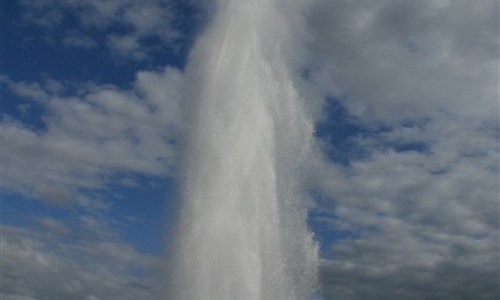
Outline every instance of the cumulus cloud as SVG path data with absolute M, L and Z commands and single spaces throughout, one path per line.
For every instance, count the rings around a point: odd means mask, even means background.
M 111 182 L 121 182 L 120 174 L 128 173 L 155 176 L 165 176 L 171 173 L 175 160 L 174 144 L 180 120 L 178 111 L 180 87 L 182 83 L 182 75 L 178 70 L 167 68 L 161 71 L 140 71 L 131 89 L 123 90 L 111 85 L 82 84 L 77 87 L 73 93 L 58 93 L 37 83 L 14 82 L 4 77 L 4 81 L 9 89 L 18 96 L 27 98 L 42 106 L 45 112 L 42 118 L 45 128 L 32 128 L 27 124 L 8 116 L 4 116 L 1 126 L 2 150 L 1 158 L 2 162 L 3 188 L 29 196 L 43 199 L 54 204 L 65 205 L 77 202 L 86 203 L 78 193 L 79 189 L 99 189 Z
M 336 232 L 348 233 L 349 238 L 335 241 L 325 253 L 322 270 L 323 285 L 327 298 L 356 299 L 493 299 L 498 297 L 499 260 L 498 145 L 498 3 L 494 1 L 479 1 L 475 6 L 466 1 L 338 1 L 322 1 L 309 12 L 308 19 L 314 38 L 308 41 L 309 56 L 306 67 L 308 79 L 338 106 L 345 108 L 348 116 L 341 121 L 330 115 L 329 126 L 349 126 L 343 137 L 326 135 L 329 140 L 321 144 L 327 154 L 343 151 L 361 152 L 362 156 L 346 154 L 347 163 L 323 162 L 316 169 L 317 183 L 324 196 L 318 206 L 318 222 Z M 350 148 L 341 148 L 347 138 Z

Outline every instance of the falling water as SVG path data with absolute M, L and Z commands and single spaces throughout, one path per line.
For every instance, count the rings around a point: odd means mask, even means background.
M 305 111 L 303 101 L 295 90 L 285 59 L 286 47 L 290 33 L 280 9 L 273 0 L 220 0 L 217 4 L 218 11 L 211 24 L 194 47 L 187 70 L 189 85 L 186 89 L 186 117 L 190 122 L 184 160 L 182 190 L 183 205 L 173 271 L 173 283 L 170 287 L 169 299 L 186 300 L 276 300 L 311 299 L 317 284 L 317 250 L 307 226 L 307 197 L 302 186 L 304 171 L 311 147 L 312 125 Z

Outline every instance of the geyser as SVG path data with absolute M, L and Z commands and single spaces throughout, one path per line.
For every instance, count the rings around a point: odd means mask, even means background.
M 302 186 L 305 167 L 310 154 L 313 127 L 304 107 L 303 101 L 296 91 L 286 59 L 290 35 L 288 23 L 274 0 L 219 0 L 217 4 L 217 13 L 206 32 L 202 35 L 194 47 L 186 73 L 189 85 L 186 89 L 185 113 L 190 124 L 186 133 L 181 194 L 183 204 L 169 295 L 169 299 L 186 300 L 275 300 L 312 299 L 317 288 L 317 249 L 306 223 L 308 199 Z

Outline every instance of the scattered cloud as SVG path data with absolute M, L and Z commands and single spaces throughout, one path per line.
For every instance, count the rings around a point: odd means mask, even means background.
M 1 124 L 3 187 L 31 197 L 43 199 L 53 204 L 66 205 L 79 201 L 78 190 L 83 189 L 99 189 L 111 182 L 120 182 L 120 174 L 128 173 L 155 176 L 165 176 L 171 173 L 175 163 L 174 143 L 180 119 L 179 113 L 180 89 L 183 77 L 177 69 L 166 68 L 160 71 L 147 71 L 139 72 L 132 88 L 125 91 L 110 85 L 81 84 L 73 94 L 59 94 L 54 90 L 37 83 L 14 82 L 4 78 L 5 85 L 16 95 L 41 104 L 45 112 L 42 118 L 46 129 L 34 128 L 11 117 L 5 117 Z M 5 101 L 14 101 L 14 97 Z
M 355 233 L 357 238 L 336 241 L 326 253 L 323 270 L 326 289 L 332 297 L 341 293 L 343 299 L 362 299 L 369 295 L 375 299 L 455 299 L 460 296 L 470 299 L 491 299 L 500 293 L 497 289 L 499 256 L 499 223 L 497 158 L 493 146 L 490 153 L 472 156 L 460 154 L 467 148 L 477 151 L 487 149 L 485 145 L 471 140 L 471 144 L 450 146 L 441 150 L 441 145 L 437 144 L 430 154 L 413 151 L 375 150 L 368 159 L 354 162 L 348 167 L 329 166 L 329 171 L 320 174 L 324 193 L 328 198 L 323 205 L 323 225 L 334 231 Z M 449 149 L 456 149 L 454 153 L 448 153 Z M 489 137 L 491 143 L 495 138 Z
M 349 233 L 348 238 L 337 238 L 325 249 L 321 265 L 321 279 L 326 298 L 355 299 L 491 299 L 498 297 L 499 264 L 498 109 L 499 56 L 498 23 L 499 4 L 493 0 L 483 0 L 473 4 L 466 0 L 407 1 L 336 0 L 332 1 L 296 1 L 283 7 L 294 45 L 282 52 L 301 73 L 300 91 L 315 108 L 322 98 L 334 99 L 356 125 L 348 128 L 349 148 L 340 148 L 340 138 L 325 134 L 325 140 L 318 141 L 325 153 L 362 150 L 363 155 L 348 155 L 345 164 L 328 157 L 311 162 L 314 186 L 322 196 L 316 208 L 319 212 L 317 221 L 332 234 Z M 34 105 L 42 107 L 43 128 L 4 114 L 0 125 L 2 173 L 2 188 L 58 206 L 83 208 L 71 224 L 46 216 L 36 218 L 37 229 L 2 225 L 2 266 L 4 281 L 0 295 L 1 299 L 159 299 L 161 284 L 149 273 L 160 265 L 158 258 L 139 253 L 112 228 L 111 221 L 103 217 L 113 205 L 107 200 L 89 195 L 88 191 L 104 189 L 110 183 L 135 188 L 134 174 L 167 176 L 172 174 L 177 158 L 175 145 L 181 121 L 180 104 L 184 77 L 178 69 L 166 68 L 160 71 L 140 71 L 129 89 L 91 83 L 70 84 L 47 78 L 42 82 L 14 81 L 3 75 L 0 80 L 13 95 L 29 101 L 15 106 L 26 115 Z M 46 38 L 71 48 L 96 49 L 104 47 L 112 53 L 133 60 L 143 60 L 160 47 L 173 47 L 180 34 L 173 26 L 174 16 L 170 2 L 160 1 L 41 0 L 21 1 L 24 22 L 41 27 Z M 304 28 L 303 14 L 309 27 Z
M 159 48 L 173 48 L 181 35 L 174 25 L 174 15 L 172 11 L 172 5 L 171 1 L 151 0 L 137 2 L 129 0 L 109 1 L 92 0 L 83 2 L 70 0 L 58 1 L 48 0 L 40 1 L 21 1 L 23 18 L 26 23 L 36 25 L 44 29 L 47 39 L 57 44 L 61 43 L 65 46 L 75 48 L 90 49 L 98 47 L 102 44 L 106 45 L 110 51 L 125 58 L 135 60 L 144 60 L 147 54 Z
M 322 280 L 327 297 L 349 299 L 492 299 L 498 297 L 499 260 L 498 145 L 498 38 L 498 2 L 485 0 L 473 7 L 465 1 L 426 1 L 414 2 L 388 1 L 345 1 L 319 2 L 309 16 L 311 30 L 316 37 L 307 44 L 310 50 L 308 79 L 321 89 L 324 96 L 335 99 L 357 126 L 350 128 L 350 148 L 344 151 L 362 149 L 363 156 L 350 156 L 346 165 L 333 161 L 320 162 L 315 169 L 317 176 L 316 182 L 324 197 L 318 205 L 318 222 L 336 232 L 350 232 L 349 238 L 335 240 L 326 251 L 322 266 Z M 337 140 L 333 137 L 322 144 L 324 152 L 337 148 Z

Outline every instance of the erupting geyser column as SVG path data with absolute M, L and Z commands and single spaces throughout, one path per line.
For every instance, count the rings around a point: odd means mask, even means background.
M 173 283 L 170 287 L 169 299 L 186 300 L 296 300 L 312 299 L 317 286 L 317 250 L 307 226 L 307 198 L 303 190 L 301 177 L 310 152 L 313 127 L 305 112 L 303 101 L 296 92 L 284 57 L 290 32 L 277 4 L 272 0 L 220 0 L 217 4 L 218 12 L 207 32 L 202 35 L 191 54 L 187 75 L 190 84 L 187 88 L 186 114 L 192 125 L 187 130 L 186 150 L 184 160 L 182 190 L 183 205 L 173 271 Z

